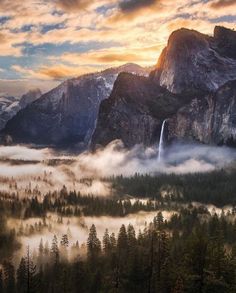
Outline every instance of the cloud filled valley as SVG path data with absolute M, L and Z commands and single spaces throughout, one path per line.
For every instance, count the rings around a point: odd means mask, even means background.
M 45 194 L 51 200 L 56 200 L 54 192 L 61 192 L 66 186 L 66 193 L 75 190 L 83 196 L 96 196 L 110 200 L 114 197 L 115 191 L 109 178 L 121 175 L 128 178 L 136 174 L 143 175 L 148 174 L 157 178 L 163 174 L 176 174 L 177 176 L 182 174 L 211 172 L 223 168 L 234 168 L 234 161 L 236 157 L 236 153 L 234 149 L 193 144 L 176 144 L 165 149 L 162 160 L 158 162 L 158 146 L 146 148 L 140 145 L 127 150 L 120 141 L 114 141 L 107 146 L 92 152 L 88 151 L 78 154 L 70 153 L 47 148 L 42 149 L 18 145 L 14 146 L 0 147 L 0 179 L 1 183 L 0 192 L 3 199 L 8 193 L 10 202 L 15 198 L 19 200 L 36 198 L 40 202 L 44 202 Z M 43 219 L 31 217 L 27 220 L 23 215 L 17 220 L 10 217 L 7 221 L 9 228 L 15 227 L 17 232 L 24 252 L 27 243 L 32 250 L 36 250 L 42 237 L 44 243 L 52 240 L 54 234 L 60 238 L 67 230 L 71 230 L 71 244 L 86 242 L 89 227 L 96 223 L 100 240 L 106 228 L 117 234 L 122 223 L 133 224 L 137 232 L 145 227 L 145 223 L 150 223 L 159 208 L 155 203 L 151 211 L 132 212 L 113 221 L 111 216 L 98 216 L 80 215 L 72 218 L 65 215 L 61 218 L 60 214 L 47 212 L 44 219 L 47 223 L 43 225 Z M 179 213 L 175 206 L 171 207 L 162 207 L 164 218 L 169 219 L 173 213 Z M 25 225 L 26 232 L 19 234 L 21 225 Z M 78 205 L 68 204 L 64 205 L 73 209 Z M 209 211 L 216 212 L 216 207 L 209 206 Z M 143 203 L 143 209 L 148 204 L 148 198 Z M 134 196 L 131 203 L 135 205 L 136 200 Z M 163 194 L 170 192 L 162 190 Z M 142 203 L 142 193 L 139 198 Z M 36 231 L 41 225 L 42 229 Z M 123 198 L 128 198 L 125 193 Z M 128 196 L 129 201 L 133 197 Z M 220 208 L 218 214 L 222 213 Z
M 0 147 L 0 175 L 1 185 L 0 190 L 15 192 L 15 183 L 17 183 L 17 191 L 20 196 L 24 196 L 26 191 L 39 191 L 42 195 L 48 191 L 61 190 L 65 184 L 69 190 L 78 190 L 83 194 L 90 194 L 104 196 L 109 195 L 110 191 L 109 184 L 102 179 L 114 176 L 131 176 L 137 173 L 141 174 L 174 173 L 179 174 L 184 173 L 207 172 L 227 166 L 235 160 L 236 156 L 236 152 L 232 149 L 225 147 L 216 147 L 192 144 L 184 145 L 179 144 L 171 146 L 165 150 L 164 158 L 160 163 L 158 160 L 158 147 L 153 147 L 145 148 L 142 146 L 136 146 L 130 150 L 126 149 L 120 141 L 114 141 L 106 147 L 93 152 L 86 151 L 78 155 L 65 153 L 64 154 L 49 148 L 41 149 L 36 149 L 24 146 L 16 146 Z M 91 183 L 86 182 L 85 178 L 92 179 Z

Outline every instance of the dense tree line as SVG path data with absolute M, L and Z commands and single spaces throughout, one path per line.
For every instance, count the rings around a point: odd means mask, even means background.
M 146 226 L 144 230 L 137 233 L 132 225 L 126 226 L 122 225 L 117 236 L 106 229 L 102 240 L 98 238 L 95 225 L 90 226 L 86 247 L 78 244 L 70 248 L 76 251 L 75 261 L 69 262 L 68 258 L 70 242 L 68 235 L 63 235 L 59 240 L 55 234 L 51 244 L 40 242 L 37 255 L 33 257 L 29 247 L 16 268 L 9 259 L 3 260 L 0 272 L 0 292 L 8 293 L 23 292 L 131 292 L 209 292 L 236 292 L 236 225 L 235 216 L 223 214 L 219 216 L 206 214 L 199 209 L 190 207 L 181 210 L 178 214 L 173 215 L 169 221 L 164 220 L 161 212 L 158 212 L 152 223 Z
M 16 193 L 0 192 L 0 292 L 7 293 L 72 292 L 148 292 L 172 293 L 193 292 L 199 293 L 222 292 L 232 293 L 236 291 L 236 211 L 233 207 L 231 211 L 220 215 L 210 213 L 204 205 L 197 207 L 191 202 L 211 203 L 218 206 L 235 205 L 236 201 L 236 171 L 220 170 L 208 173 L 174 175 L 170 174 L 146 175 L 137 175 L 127 178 L 121 176 L 106 179 L 112 186 L 112 197 L 81 196 L 80 192 L 68 192 L 65 186 L 61 191 L 49 192 L 43 196 L 38 192 L 30 191 L 31 197 L 20 198 Z M 60 237 L 55 233 L 51 243 L 40 241 L 37 253 L 33 252 L 29 246 L 17 265 L 12 256 L 21 247 L 17 240 L 19 236 L 29 236 L 35 233 L 42 233 L 46 227 L 53 234 L 53 229 L 46 221 L 47 213 L 51 212 L 58 215 L 58 224 L 62 223 L 64 217 L 103 216 L 124 217 L 129 214 L 141 211 L 154 211 L 171 210 L 176 211 L 168 221 L 163 219 L 162 213 L 158 212 L 152 223 L 146 226 L 144 230 L 138 231 L 131 225 L 126 226 L 122 225 L 117 235 L 106 230 L 102 239 L 98 238 L 96 228 L 93 224 L 89 229 L 87 243 L 72 242 L 71 230 Z M 20 226 L 18 230 L 7 226 L 7 217 L 19 219 L 27 219 L 33 217 L 41 217 L 42 221 L 26 226 Z M 144 198 L 148 199 L 146 203 L 140 200 L 132 202 L 130 197 Z
M 154 176 L 150 175 L 141 175 L 137 174 L 131 177 L 126 177 L 122 176 L 110 178 L 110 180 L 113 184 L 113 189 L 117 191 L 118 194 L 128 194 L 135 197 L 144 198 L 144 197 L 153 198 L 159 200 L 171 200 L 185 202 L 198 201 L 198 202 L 214 204 L 217 206 L 232 205 L 236 205 L 236 170 L 217 170 L 207 173 L 174 174 L 158 174 Z
M 37 196 L 21 198 L 14 194 L 0 192 L 0 208 L 11 217 L 21 218 L 40 217 L 45 217 L 48 212 L 54 212 L 63 216 L 97 216 L 108 215 L 116 217 L 123 217 L 131 213 L 136 213 L 140 211 L 153 211 L 158 210 L 159 206 L 158 202 L 148 201 L 145 203 L 139 200 L 135 200 L 132 204 L 130 198 L 121 198 L 116 196 L 106 197 L 100 197 L 91 195 L 83 196 L 78 192 L 67 192 L 66 187 L 65 187 L 60 191 L 46 194 L 42 197 Z

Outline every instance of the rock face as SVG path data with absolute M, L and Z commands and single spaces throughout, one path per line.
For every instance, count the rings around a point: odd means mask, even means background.
M 109 97 L 118 74 L 124 71 L 144 75 L 148 74 L 147 70 L 135 64 L 127 64 L 117 68 L 109 69 L 99 73 L 85 75 L 77 78 L 65 81 L 56 88 L 45 94 L 36 101 L 27 106 L 24 110 L 20 111 L 15 117 L 8 122 L 4 130 L 4 135 L 10 135 L 14 142 L 34 143 L 39 144 L 70 146 L 76 144 L 81 144 L 81 147 L 87 147 L 90 141 L 96 125 L 97 115 L 101 101 Z
M 234 144 L 236 140 L 235 124 L 236 120 L 235 111 L 235 88 L 236 70 L 236 32 L 220 27 L 215 27 L 214 36 L 210 37 L 193 30 L 182 29 L 175 32 L 170 36 L 167 47 L 163 51 L 160 57 L 156 68 L 147 79 L 129 75 L 119 76 L 110 97 L 101 104 L 96 131 L 93 136 L 92 143 L 95 147 L 96 144 L 104 145 L 115 139 L 121 139 L 126 146 L 132 146 L 139 142 L 148 145 L 158 142 L 163 120 L 167 119 L 168 140 L 189 140 L 215 144 Z
M 30 103 L 34 101 L 40 97 L 42 92 L 38 89 L 33 89 L 35 90 L 31 90 L 24 95 L 20 98 L 9 96 L 4 96 L 0 97 L 0 130 L 2 130 L 10 119 L 15 116 L 17 112 L 24 108 Z
M 231 30 L 223 27 L 217 26 L 216 26 L 214 30 L 214 37 L 215 43 L 214 47 L 216 51 L 218 51 L 219 54 L 225 57 L 236 59 L 236 31 Z
M 168 120 L 168 132 L 169 140 L 192 140 L 210 144 L 219 144 L 217 145 L 225 144 L 231 146 L 236 146 L 236 80 L 227 83 L 218 89 L 216 93 L 210 94 L 202 98 L 197 98 L 192 100 L 191 103 L 181 108 L 176 114 Z
M 157 68 L 152 74 L 153 80 L 173 93 L 180 93 L 189 90 L 215 91 L 226 82 L 230 80 L 236 79 L 236 42 L 236 32 L 219 27 L 216 27 L 214 33 L 214 37 L 210 37 L 193 30 L 183 29 L 178 30 L 172 33 L 169 39 L 167 47 L 164 49 L 158 62 Z
M 121 73 L 118 77 L 115 83 L 111 96 L 102 102 L 100 108 L 97 126 L 92 139 L 92 146 L 105 145 L 115 139 L 121 139 L 126 147 L 131 147 L 137 144 L 141 144 L 150 145 L 156 143 L 161 129 L 161 124 L 165 118 L 174 114 L 182 106 L 188 102 L 188 96 L 183 95 L 181 96 L 173 94 L 164 88 L 153 82 L 150 78 L 137 76 L 130 74 Z

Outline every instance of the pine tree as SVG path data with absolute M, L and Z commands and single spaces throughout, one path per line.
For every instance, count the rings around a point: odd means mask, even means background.
M 41 265 L 43 264 L 44 254 L 44 249 L 43 242 L 42 238 L 41 238 L 38 251 L 38 264 Z
M 109 255 L 109 254 L 111 250 L 111 242 L 109 234 L 108 229 L 106 229 L 103 237 L 103 251 L 105 255 Z
M 136 245 L 137 239 L 136 241 L 136 236 L 134 227 L 130 224 L 129 223 L 127 230 L 127 243 L 128 245 L 130 250 L 134 250 Z
M 162 213 L 163 212 L 158 212 L 157 216 L 154 218 L 154 225 L 155 229 L 161 230 L 163 227 L 164 219 Z
M 17 289 L 19 293 L 22 293 L 27 292 L 27 273 L 26 260 L 25 258 L 21 258 L 21 260 L 19 266 L 17 270 Z
M 115 251 L 117 243 L 116 238 L 114 233 L 113 232 L 110 236 L 110 240 L 111 250 L 114 251 Z
M 67 234 L 64 234 L 62 237 L 61 242 L 61 246 L 67 248 L 69 247 L 69 242 Z
M 87 242 L 87 250 L 88 258 L 91 260 L 95 260 L 100 255 L 101 249 L 101 243 L 99 239 L 97 238 L 97 234 L 95 225 L 93 224 L 90 229 L 89 236 Z
M 37 287 L 36 272 L 36 266 L 33 262 L 30 255 L 30 250 L 28 245 L 27 249 L 26 262 L 27 281 L 27 293 L 33 293 L 35 292 Z
M 54 235 L 52 242 L 51 249 L 51 253 L 54 263 L 54 265 L 57 265 L 59 261 L 59 252 L 58 243 L 56 235 Z
M 67 250 L 69 246 L 69 242 L 67 234 L 64 234 L 62 237 L 60 244 L 61 242 L 61 254 L 64 261 L 67 261 L 68 259 L 68 252 Z
M 125 226 L 126 225 L 122 225 L 120 229 L 118 234 L 117 245 L 118 253 L 121 254 L 126 254 L 128 249 L 128 243 L 127 234 Z

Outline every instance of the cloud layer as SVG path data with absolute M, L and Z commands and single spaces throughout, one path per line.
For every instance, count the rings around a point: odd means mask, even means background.
M 95 0 L 91 1 L 83 0 L 54 0 L 46 1 L 42 0 L 34 1 L 28 0 L 22 1 L 18 0 L 12 1 L 0 0 L 0 61 L 1 67 L 0 76 L 1 84 L 11 92 L 10 80 L 22 81 L 26 87 L 29 79 L 31 86 L 45 80 L 52 82 L 48 86 L 53 88 L 55 80 L 59 80 L 89 72 L 98 70 L 128 62 L 133 62 L 146 66 L 156 64 L 159 55 L 166 44 L 168 37 L 172 31 L 184 26 L 191 29 L 197 29 L 204 33 L 212 34 L 215 25 L 223 25 L 234 29 L 236 18 L 236 2 L 231 0 L 211 0 L 207 1 L 199 0 L 164 0 Z M 19 86 L 19 95 L 23 93 L 23 89 Z

